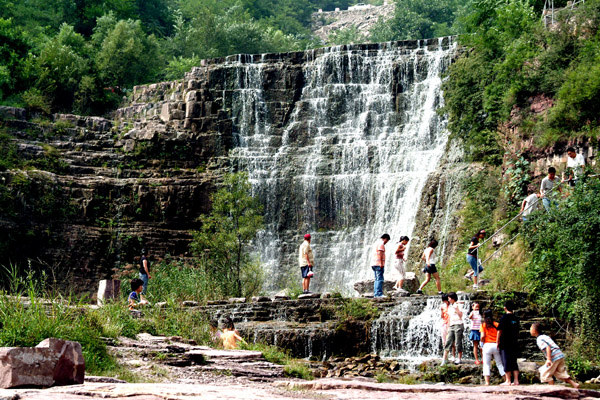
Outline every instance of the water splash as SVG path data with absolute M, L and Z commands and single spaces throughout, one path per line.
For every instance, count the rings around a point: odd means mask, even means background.
M 426 297 L 422 302 L 408 301 L 403 301 L 397 304 L 389 310 L 381 314 L 378 319 L 373 322 L 371 347 L 373 352 L 384 357 L 391 357 L 405 360 L 413 364 L 419 362 L 432 359 L 441 359 L 443 350 L 441 334 L 441 297 Z M 465 328 L 463 338 L 463 358 L 469 358 L 472 353 L 472 347 L 468 337 L 470 326 L 470 322 L 468 318 L 471 306 L 469 297 L 461 293 L 459 300 L 463 313 L 463 323 Z

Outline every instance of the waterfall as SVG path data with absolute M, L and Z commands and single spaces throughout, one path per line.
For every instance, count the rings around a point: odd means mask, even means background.
M 372 340 L 371 344 L 372 352 L 385 357 L 393 357 L 408 361 L 412 364 L 429 359 L 438 359 L 442 357 L 443 347 L 441 335 L 441 300 L 440 296 L 425 298 L 422 303 L 411 301 L 402 301 L 389 310 L 381 314 L 378 319 L 373 322 L 371 334 Z M 470 324 L 468 317 L 471 307 L 468 295 L 460 294 L 459 303 L 463 313 L 463 323 L 465 328 L 463 338 L 463 358 L 472 358 L 472 345 L 468 339 Z
M 305 232 L 311 233 L 316 267 L 311 289 L 351 293 L 354 281 L 371 278 L 370 247 L 383 233 L 389 233 L 393 239 L 387 247 L 388 265 L 392 265 L 393 247 L 400 235 L 412 236 L 420 195 L 427 177 L 438 165 L 447 141 L 446 120 L 436 112 L 444 104 L 441 90 L 442 74 L 449 64 L 455 51 L 455 45 L 449 37 L 432 41 L 410 42 L 393 42 L 376 45 L 340 46 L 303 53 L 302 84 L 289 113 L 284 115 L 278 105 L 278 94 L 265 87 L 273 78 L 272 67 L 278 61 L 266 56 L 241 56 L 228 58 L 224 66 L 228 87 L 223 89 L 224 107 L 231 112 L 237 145 L 230 155 L 238 169 L 248 171 L 254 194 L 263 202 L 266 229 L 258 235 L 255 245 L 270 278 L 267 289 L 277 290 L 293 279 L 299 281 L 297 249 Z M 393 279 L 396 272 L 388 267 L 385 277 Z

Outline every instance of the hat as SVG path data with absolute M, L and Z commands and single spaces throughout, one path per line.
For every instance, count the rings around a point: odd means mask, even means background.
M 486 233 L 485 229 L 482 229 L 477 233 L 482 234 L 486 234 Z
M 307 233 L 307 234 L 304 235 L 304 239 L 306 240 L 311 239 L 311 235 Z

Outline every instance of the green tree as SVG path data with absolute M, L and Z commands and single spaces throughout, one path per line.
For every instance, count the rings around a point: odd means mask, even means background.
M 113 15 L 108 15 L 99 19 L 96 29 L 93 36 L 93 40 L 99 47 L 95 60 L 99 75 L 107 85 L 122 88 L 146 82 L 154 79 L 162 63 L 157 39 L 152 35 L 148 36 L 144 33 L 140 20 L 121 20 L 117 21 Z
M 27 59 L 30 46 L 22 32 L 19 28 L 15 27 L 12 21 L 0 18 L 0 100 L 24 88 L 28 77 Z
M 259 291 L 262 284 L 262 276 L 259 264 L 249 248 L 251 241 L 255 238 L 258 231 L 263 228 L 262 207 L 256 198 L 251 196 L 251 189 L 247 173 L 236 173 L 225 176 L 222 187 L 212 196 L 212 209 L 211 213 L 201 218 L 202 224 L 200 231 L 194 232 L 191 247 L 193 254 L 201 260 L 206 273 L 214 283 L 217 290 L 223 296 L 249 296 Z
M 36 60 L 37 68 L 39 74 L 36 85 L 44 94 L 51 98 L 54 108 L 69 110 L 72 105 L 75 93 L 83 76 L 88 72 L 89 66 L 87 57 L 85 53 L 85 39 L 79 34 L 75 32 L 72 26 L 63 24 L 56 36 L 48 40 Z
M 372 40 L 382 41 L 414 39 L 425 39 L 449 35 L 457 32 L 452 28 L 462 2 L 454 0 L 396 0 L 396 7 L 393 18 L 388 21 L 380 20 L 377 25 L 373 28 L 371 34 Z
M 347 28 L 334 31 L 328 37 L 328 44 L 333 45 L 353 44 L 362 43 L 366 42 L 367 40 L 360 32 L 356 26 L 352 26 Z

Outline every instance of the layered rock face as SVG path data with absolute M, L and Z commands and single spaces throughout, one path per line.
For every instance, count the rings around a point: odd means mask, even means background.
M 61 163 L 49 173 L 25 172 L 35 192 L 46 192 L 47 185 L 57 192 L 53 202 L 61 212 L 37 215 L 34 209 L 27 218 L 2 219 L 2 226 L 33 233 L 34 241 L 16 241 L 21 253 L 72 267 L 82 287 L 109 276 L 114 265 L 130 262 L 143 245 L 156 255 L 186 253 L 191 229 L 198 228 L 197 217 L 210 209 L 209 196 L 224 171 L 247 170 L 254 192 L 263 203 L 266 228 L 254 243 L 269 277 L 269 289 L 277 290 L 298 274 L 296 255 L 303 234 L 311 231 L 316 258 L 314 290 L 339 290 L 351 293 L 353 282 L 370 276 L 370 246 L 384 232 L 391 234 L 395 242 L 400 235 L 412 233 L 421 192 L 429 173 L 437 167 L 446 143 L 445 121 L 435 111 L 443 102 L 440 90 L 442 73 L 451 61 L 456 47 L 449 38 L 426 41 L 344 46 L 302 52 L 254 56 L 242 55 L 206 61 L 186 75 L 184 80 L 136 87 L 128 104 L 116 111 L 112 121 L 99 118 L 55 114 L 53 123 L 42 125 L 23 120 L 22 113 L 14 112 L 2 124 L 19 138 L 19 151 L 32 159 L 52 153 Z M 3 172 L 6 182 L 15 182 L 16 171 Z M 21 203 L 14 214 L 27 215 Z
M 183 254 L 187 252 L 191 229 L 198 229 L 198 216 L 210 210 L 209 197 L 220 169 L 207 162 L 226 152 L 226 139 L 216 144 L 205 141 L 219 141 L 220 133 L 216 132 L 199 135 L 178 136 L 161 126 L 134 137 L 135 146 L 127 148 L 134 133 L 133 122 L 117 122 L 97 117 L 81 117 L 70 115 L 54 115 L 51 120 L 30 120 L 24 111 L 15 118 L 5 118 L 1 121 L 2 129 L 16 138 L 16 150 L 32 167 L 1 171 L 2 217 L 0 221 L 0 235 L 6 247 L 2 253 L 2 263 L 25 264 L 27 259 L 33 260 L 34 267 L 39 261 L 58 285 L 80 291 L 95 292 L 99 280 L 112 277 L 114 267 L 134 260 L 143 246 L 147 247 L 152 255 Z

